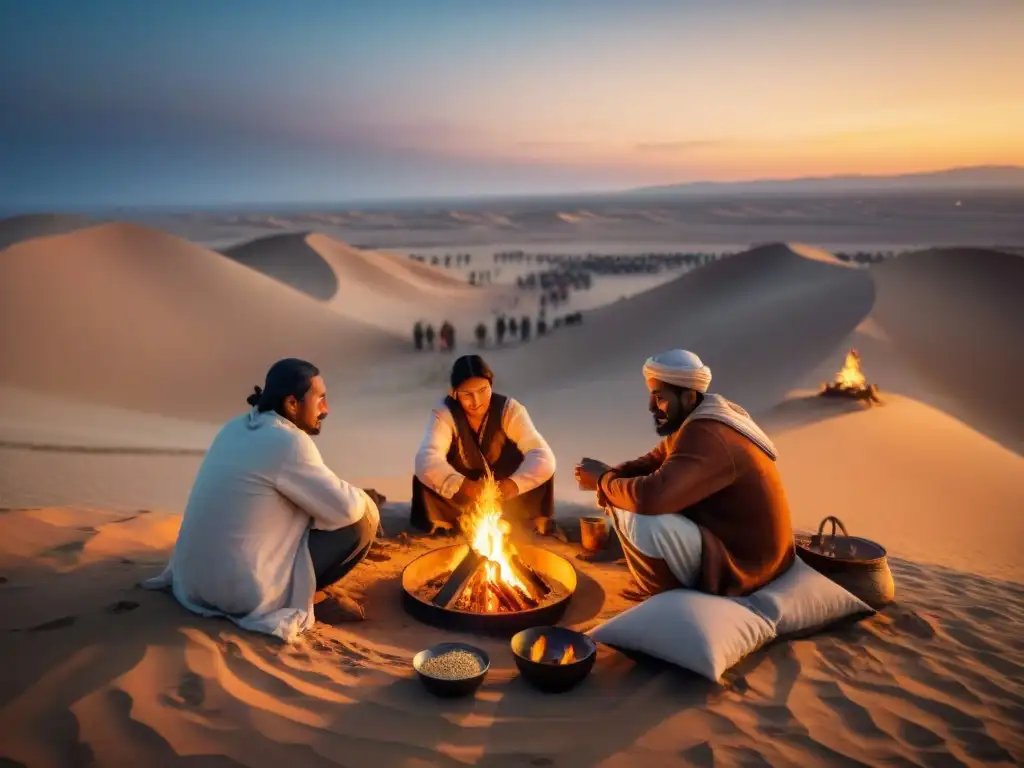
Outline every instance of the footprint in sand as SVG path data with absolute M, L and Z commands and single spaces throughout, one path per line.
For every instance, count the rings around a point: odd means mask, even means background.
M 138 602 L 127 600 L 121 600 L 106 607 L 108 612 L 115 613 L 125 613 L 136 609 L 141 606 Z
M 178 696 L 181 702 L 190 706 L 197 707 L 201 706 L 205 699 L 205 687 L 202 678 L 192 672 L 185 672 L 182 676 L 177 691 Z
M 894 628 L 900 633 L 905 633 L 919 639 L 926 640 L 933 639 L 937 633 L 935 628 L 930 621 L 913 611 L 905 613 L 901 613 L 895 617 L 893 624 Z
M 391 560 L 391 556 L 385 552 L 372 550 L 366 554 L 365 559 L 374 562 L 382 562 Z
M 32 632 L 49 631 L 72 626 L 76 621 L 76 616 L 65 616 L 29 628 L 27 631 Z

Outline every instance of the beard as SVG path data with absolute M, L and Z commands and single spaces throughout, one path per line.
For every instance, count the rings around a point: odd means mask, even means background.
M 311 424 L 301 426 L 304 432 L 312 436 L 320 435 L 323 420 L 327 418 L 328 414 L 323 414 L 316 419 L 316 421 Z
M 683 420 L 678 414 L 674 416 L 659 410 L 652 411 L 652 418 L 653 418 L 656 432 L 659 436 L 666 437 L 677 431 L 682 424 Z

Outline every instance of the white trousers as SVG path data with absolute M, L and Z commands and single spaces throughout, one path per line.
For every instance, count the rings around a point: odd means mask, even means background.
M 689 519 L 679 514 L 671 514 L 652 516 L 640 515 L 612 507 L 610 512 L 615 516 L 617 528 L 641 554 L 647 557 L 664 560 L 669 569 L 684 587 L 693 587 L 697 582 L 700 574 L 702 553 L 702 540 L 699 527 Z

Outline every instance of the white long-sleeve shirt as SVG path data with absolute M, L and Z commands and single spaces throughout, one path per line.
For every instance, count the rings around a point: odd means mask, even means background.
M 445 498 L 451 498 L 459 489 L 466 478 L 447 461 L 447 455 L 456 435 L 456 426 L 450 410 L 443 399 L 432 410 L 425 433 L 415 458 L 415 473 L 421 482 Z M 521 403 L 509 397 L 502 413 L 502 429 L 508 439 L 515 443 L 524 456 L 523 462 L 511 478 L 515 483 L 520 493 L 525 493 L 541 485 L 554 475 L 556 468 L 555 456 L 549 445 L 534 425 L 527 410 Z
M 312 438 L 276 413 L 253 411 L 229 421 L 216 436 L 199 470 L 187 504 L 173 554 L 164 572 L 142 584 L 151 589 L 170 587 L 181 605 L 203 616 L 226 616 L 245 629 L 275 635 L 289 643 L 314 624 L 315 573 L 308 547 L 309 529 L 333 530 L 356 523 L 367 514 L 379 523 L 379 510 L 366 493 L 338 478 L 325 464 Z

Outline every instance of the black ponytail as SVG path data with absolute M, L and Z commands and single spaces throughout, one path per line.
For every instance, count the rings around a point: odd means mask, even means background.
M 311 387 L 313 378 L 321 374 L 319 369 L 310 362 L 294 358 L 278 360 L 268 371 L 264 387 L 254 386 L 254 392 L 247 397 L 247 403 L 262 412 L 273 411 L 284 417 L 283 407 L 284 401 L 290 396 L 294 396 L 298 401 L 304 399 Z
M 259 402 L 262 396 L 263 390 L 260 386 L 256 385 L 254 388 L 254 393 L 248 396 L 247 403 L 251 406 L 255 407 Z

